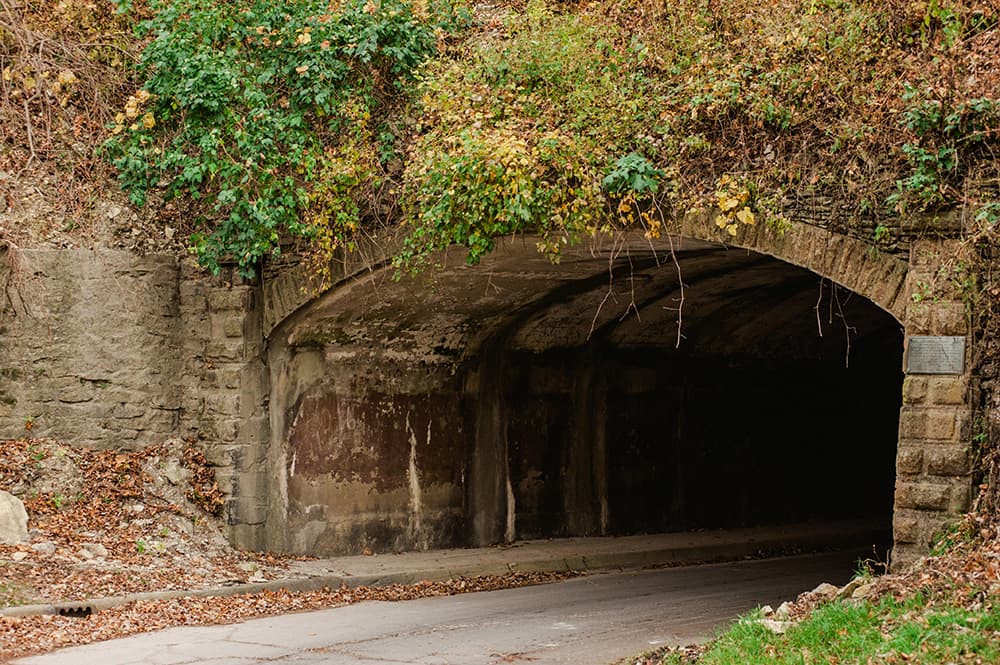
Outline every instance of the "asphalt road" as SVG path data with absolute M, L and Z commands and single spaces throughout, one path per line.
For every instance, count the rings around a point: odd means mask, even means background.
M 619 573 L 598 574 L 540 586 L 391 603 L 370 602 L 322 611 L 278 616 L 225 626 L 178 628 L 78 647 L 16 661 L 16 665 L 140 664 L 201 665 L 311 664 L 350 665 L 416 664 L 480 665 L 523 662 L 535 665 L 604 665 L 662 644 L 687 644 L 703 640 L 740 614 L 766 603 L 775 606 L 824 581 L 842 585 L 850 579 L 859 553 L 843 552 L 764 560 Z

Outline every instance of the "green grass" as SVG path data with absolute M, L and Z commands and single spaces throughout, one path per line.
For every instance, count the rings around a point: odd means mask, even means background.
M 920 663 L 924 664 L 967 663 L 1000 663 L 1000 595 L 988 596 L 963 608 L 954 602 L 933 601 L 918 594 L 904 600 L 886 598 L 876 603 L 865 601 L 837 601 L 818 608 L 810 616 L 781 635 L 773 633 L 758 622 L 760 612 L 756 611 L 742 617 L 713 640 L 698 661 L 698 665 L 799 665 L 839 663 Z M 675 653 L 662 660 L 662 665 L 681 665 L 687 662 Z

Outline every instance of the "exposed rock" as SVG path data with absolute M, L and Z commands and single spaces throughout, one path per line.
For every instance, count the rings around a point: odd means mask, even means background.
M 44 541 L 31 545 L 32 549 L 41 554 L 46 555 L 53 555 L 56 551 L 56 546 L 53 542 L 49 541 Z
M 859 600 L 867 598 L 871 594 L 874 589 L 874 585 L 871 583 L 867 583 L 858 586 L 853 592 L 851 597 L 854 599 L 859 599 Z
M 32 491 L 43 494 L 49 493 L 66 497 L 76 496 L 83 488 L 83 476 L 76 463 L 76 454 L 68 446 L 41 443 L 40 447 L 48 452 L 37 464 L 37 478 L 32 484 Z
M 81 544 L 81 553 L 86 552 L 95 557 L 108 557 L 108 551 L 106 547 L 99 543 L 86 542 Z
M 832 598 L 840 591 L 840 588 L 834 585 L 824 582 L 811 591 L 812 594 Z
M 18 544 L 30 542 L 27 526 L 28 516 L 23 504 L 17 497 L 5 491 L 0 490 L 0 543 L 7 544 Z
M 765 618 L 758 620 L 760 625 L 774 633 L 779 634 L 784 634 L 788 629 L 794 625 L 794 622 L 788 621 L 781 621 Z
M 853 596 L 854 591 L 864 584 L 864 579 L 856 577 L 849 582 L 843 587 L 838 590 L 834 597 L 838 600 L 854 597 Z
M 176 460 L 171 459 L 165 462 L 162 467 L 161 472 L 164 478 L 172 485 L 176 486 L 181 484 L 187 480 L 191 473 L 186 469 Z

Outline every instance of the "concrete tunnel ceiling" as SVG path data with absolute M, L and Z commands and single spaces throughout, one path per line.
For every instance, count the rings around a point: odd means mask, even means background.
M 272 382 L 272 404 L 279 404 L 273 467 L 285 489 L 283 548 L 309 553 L 393 550 L 491 542 L 514 538 L 679 530 L 845 518 L 875 518 L 888 542 L 901 381 L 902 325 L 870 301 L 804 269 L 755 252 L 687 238 L 661 239 L 568 248 L 557 265 L 536 251 L 534 238 L 507 239 L 478 266 L 466 266 L 460 251 L 442 257 L 443 270 L 394 282 L 390 269 L 377 270 L 335 288 L 296 314 L 280 331 L 271 353 L 286 356 Z

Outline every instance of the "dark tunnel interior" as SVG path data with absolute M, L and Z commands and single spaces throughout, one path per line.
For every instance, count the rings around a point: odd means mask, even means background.
M 625 534 L 765 525 L 853 518 L 881 519 L 888 537 L 891 517 L 900 386 L 898 365 L 878 357 L 849 369 L 832 362 L 781 364 L 676 358 L 674 349 L 648 349 L 640 352 L 605 347 L 580 360 L 569 353 L 534 355 L 511 354 L 504 376 L 511 483 L 515 494 L 517 536 L 531 538 L 592 533 Z M 575 482 L 571 456 L 581 437 L 592 449 L 587 456 L 605 456 L 606 491 L 583 505 L 567 505 L 568 483 Z M 583 380 L 601 384 L 602 394 L 586 398 L 571 394 L 575 382 Z M 570 377 L 564 389 L 538 377 L 548 373 Z M 587 525 L 574 533 L 572 525 Z M 574 510 L 585 514 L 572 520 Z
M 771 259 L 732 250 L 729 256 L 695 250 L 683 256 L 678 270 L 635 257 L 616 266 L 630 290 L 618 292 L 616 312 L 594 321 L 585 308 L 594 306 L 595 292 L 607 289 L 607 275 L 561 285 L 484 344 L 476 364 L 490 373 L 501 408 L 517 538 L 604 534 L 618 535 L 855 519 L 874 521 L 884 533 L 883 548 L 890 544 L 896 445 L 902 380 L 902 330 L 895 320 L 870 302 L 806 271 Z M 679 274 L 685 287 L 682 322 L 677 324 Z

